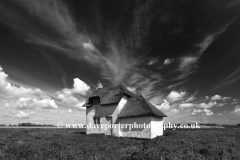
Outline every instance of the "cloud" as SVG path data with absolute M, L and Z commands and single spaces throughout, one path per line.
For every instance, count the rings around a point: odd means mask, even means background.
M 196 113 L 200 113 L 204 111 L 200 109 L 199 109 L 194 109 L 193 112 Z
M 233 99 L 232 103 L 230 104 L 237 104 L 238 103 L 238 99 Z
M 189 80 L 186 80 L 182 81 L 178 83 L 174 83 L 174 84 L 167 87 L 169 89 L 179 86 L 187 82 Z
M 58 102 L 62 105 L 78 109 L 85 109 L 81 106 L 85 103 L 86 99 L 86 96 L 91 93 L 90 88 L 90 86 L 89 86 L 84 82 L 78 78 L 75 78 L 74 81 L 73 88 L 69 89 L 70 88 L 65 88 L 61 90 L 63 91 L 59 91 L 54 94 L 56 94 L 56 98 L 61 102 Z
M 97 63 L 96 65 L 100 65 L 102 69 L 103 72 L 101 74 L 105 79 L 109 80 L 114 84 L 118 84 L 124 82 L 124 80 L 128 79 L 127 75 L 133 74 L 135 71 L 134 72 L 135 67 L 139 62 L 139 60 L 129 55 L 128 56 L 128 52 L 124 53 L 123 52 L 115 42 L 111 42 L 113 43 L 109 43 L 109 52 L 108 50 L 103 58 L 102 56 L 102 60 Z
M 164 102 L 160 105 L 156 105 L 157 108 L 162 111 L 168 111 L 169 110 L 171 106 L 170 106 L 169 102 L 164 99 Z
M 238 99 L 233 99 L 234 102 L 238 102 Z
M 41 100 L 34 98 L 19 98 L 17 102 L 16 103 L 15 107 L 19 109 L 39 109 L 37 110 L 44 109 L 42 110 L 47 109 L 57 109 L 58 107 L 53 99 L 47 98 L 49 99 L 41 99 Z
M 192 113 L 190 114 L 195 115 L 198 113 L 202 113 L 204 111 L 199 109 L 197 110 L 198 109 L 194 109 Z
M 16 2 L 25 7 L 29 10 L 29 12 L 42 19 L 55 29 L 60 33 L 68 37 L 73 37 L 76 41 L 80 41 L 82 37 L 81 36 L 77 31 L 76 25 L 74 21 L 71 16 L 71 14 L 69 10 L 66 5 L 59 0 L 44 0 L 40 1 L 36 0 L 19 0 L 21 1 Z
M 222 97 L 220 95 L 216 95 L 212 97 L 211 96 L 211 100 L 215 101 L 214 100 L 216 101 L 217 100 L 222 100 Z
M 179 113 L 181 111 L 179 110 L 174 108 L 174 109 L 169 110 L 173 113 Z
M 204 110 L 203 108 L 203 111 L 207 116 L 214 115 L 212 111 L 207 109 L 206 107 Z
M 0 95 L 4 96 L 7 100 L 10 97 L 15 98 L 22 97 L 20 96 L 25 96 L 29 97 L 29 96 L 33 97 L 38 96 L 43 96 L 44 93 L 39 89 L 37 89 L 25 88 L 21 86 L 19 87 L 13 85 L 7 81 L 7 79 L 8 75 L 4 72 L 2 67 L 0 65 Z
M 20 111 L 15 115 L 15 118 L 20 119 L 29 119 L 30 113 L 28 112 L 24 113 L 26 112 Z
M 91 40 L 89 38 L 89 42 L 87 42 L 83 43 L 83 48 L 86 50 L 92 51 L 96 51 L 96 49 Z
M 194 109 L 192 113 L 190 114 L 195 115 L 198 113 L 203 113 L 208 116 L 213 115 L 214 115 L 212 111 L 207 109 L 208 108 L 206 108 L 202 110 L 200 109 Z
M 183 109 L 186 108 L 191 108 L 196 107 L 196 105 L 191 103 L 183 103 L 185 104 L 181 104 L 180 103 L 179 108 Z
M 240 115 L 240 105 L 236 105 L 238 106 L 235 106 L 235 108 L 233 112 L 231 113 L 235 113 Z
M 10 106 L 9 103 L 5 103 L 5 105 L 4 103 L 5 107 L 9 107 Z
M 170 58 L 166 59 L 163 63 L 165 65 L 169 65 L 173 63 L 174 61 L 174 59 L 168 59 Z
M 224 101 L 232 98 L 230 97 L 223 97 L 219 95 L 214 95 L 216 96 L 211 97 L 211 100 L 214 101 L 223 100 Z
M 147 60 L 147 65 L 151 66 L 152 65 L 157 64 L 159 61 L 159 59 L 154 57 L 152 57 Z
M 72 113 L 72 110 L 70 109 L 67 110 L 68 113 Z
M 222 31 L 218 32 L 220 33 L 211 34 L 205 37 L 206 38 L 202 41 L 203 42 L 197 45 L 199 48 L 200 48 L 198 52 L 198 55 L 202 55 L 206 50 L 214 41 L 217 36 L 225 31 L 226 30 Z
M 10 107 L 12 106 L 17 108 L 18 109 L 30 109 L 28 108 L 35 109 L 54 109 L 58 108 L 53 99 L 52 99 L 45 93 L 39 89 L 37 87 L 36 89 L 21 87 L 23 86 L 17 86 L 13 85 L 7 81 L 7 79 L 8 75 L 4 73 L 2 68 L 0 66 L 0 93 L 1 97 L 5 99 L 5 105 L 6 107 Z
M 197 68 L 197 63 L 199 58 L 197 56 L 189 55 L 190 56 L 185 56 L 180 58 L 179 61 L 180 61 L 178 70 L 183 73 L 179 74 L 181 75 L 176 78 L 178 79 L 182 79 L 186 78 L 189 74 L 194 73 L 196 68 Z
M 236 7 L 238 4 L 239 6 L 240 1 L 236 0 L 237 1 L 231 1 L 228 5 L 224 6 L 227 8 Z
M 225 105 L 227 103 L 219 103 L 215 106 L 219 106 L 220 107 Z
M 71 89 L 66 88 L 61 91 L 66 95 L 70 95 L 74 94 L 74 93 L 83 95 L 85 96 L 90 90 L 90 86 L 89 86 L 84 82 L 79 79 L 80 78 L 75 78 L 74 81 L 73 88 Z
M 8 113 L 6 113 L 2 116 L 5 117 L 10 117 L 12 116 Z
M 56 92 L 54 96 L 56 95 L 56 100 L 50 98 L 47 94 L 43 92 L 39 89 L 34 89 L 14 86 L 8 82 L 7 81 L 7 76 L 2 70 L 2 68 L 0 68 L 0 95 L 6 99 L 5 106 L 11 107 L 9 106 L 11 106 L 21 110 L 32 109 L 40 110 L 57 109 L 60 107 L 64 106 L 71 107 L 76 109 L 80 109 L 84 110 L 86 108 L 82 108 L 82 106 L 85 102 L 88 95 L 91 91 L 90 92 L 90 87 L 84 82 L 77 78 L 74 79 L 74 81 L 73 88 L 65 88 L 60 91 Z M 20 114 L 23 112 L 19 113 Z
M 182 71 L 190 70 L 193 64 L 196 64 L 198 60 L 198 58 L 196 57 L 186 56 L 188 57 L 182 57 L 180 61 L 179 69 Z
M 217 37 L 227 30 L 227 29 L 230 24 L 228 24 L 224 26 L 217 31 L 213 33 L 209 33 L 209 34 L 205 36 L 203 40 L 197 44 L 196 44 L 194 48 L 197 48 L 197 51 L 186 56 L 182 57 L 179 58 L 180 63 L 179 64 L 179 70 L 183 72 L 178 78 L 179 79 L 185 78 L 188 75 L 195 72 L 196 68 L 197 68 L 197 64 L 199 60 L 204 53 L 210 45 L 214 42 Z
M 156 85 L 160 83 L 161 83 L 162 79 L 158 77 L 152 77 L 153 72 L 149 72 L 146 70 L 136 70 L 136 72 L 129 76 L 128 79 L 127 83 L 124 85 L 132 88 L 136 88 L 136 91 L 140 94 L 141 94 L 146 98 L 150 100 L 153 104 L 157 104 L 158 105 L 163 102 L 163 98 L 164 100 L 162 93 L 158 91 L 156 93 Z M 154 102 L 153 100 L 154 98 Z
M 203 108 L 208 109 L 206 108 L 211 108 L 216 105 L 218 104 L 215 102 L 209 102 L 208 104 L 204 103 L 199 104 L 198 106 L 199 108 Z
M 223 97 L 223 101 L 224 100 L 232 99 L 232 97 Z
M 196 97 L 192 96 L 188 98 L 185 102 L 190 102 L 196 99 Z
M 120 37 L 123 37 L 121 32 L 115 30 L 115 26 L 101 25 L 106 23 L 100 14 L 91 13 L 93 10 L 98 13 L 100 13 L 99 6 L 90 7 L 89 15 L 85 18 L 91 18 L 91 21 L 87 21 L 83 18 L 76 18 L 72 12 L 72 8 L 63 1 L 59 0 L 44 0 L 40 1 L 36 0 L 21 0 L 19 1 L 11 1 L 11 4 L 20 8 L 14 9 L 10 8 L 8 4 L 3 2 L 0 4 L 3 14 L 0 15 L 1 22 L 7 25 L 22 37 L 22 39 L 28 43 L 32 43 L 39 46 L 46 46 L 59 51 L 59 53 L 64 54 L 74 59 L 84 61 L 93 67 L 95 67 L 103 78 L 114 84 L 123 83 L 127 81 L 129 75 L 133 74 L 144 57 L 139 57 L 139 52 L 146 53 L 149 47 L 145 45 L 145 38 L 150 29 L 150 25 L 152 8 L 155 3 L 151 3 L 147 1 L 143 3 L 138 3 L 131 12 L 131 20 L 124 25 L 128 32 L 123 36 L 126 38 L 120 39 Z M 151 65 L 156 64 L 159 58 L 155 58 L 148 62 Z M 79 2 L 84 5 L 84 2 Z M 118 23 L 115 24 L 118 28 Z M 92 5 L 99 5 L 97 3 Z
M 187 93 L 182 91 L 181 92 L 173 91 L 167 96 L 166 100 L 171 103 L 172 102 L 182 99 L 185 95 Z
M 64 103 L 69 104 L 78 103 L 79 100 L 75 97 L 74 96 L 62 94 L 60 94 L 62 93 L 58 94 L 58 98 Z
M 209 91 L 211 91 L 221 88 L 225 87 L 233 83 L 235 83 L 240 80 L 240 76 L 239 75 L 240 71 L 240 67 L 238 67 L 238 68 L 228 75 L 227 77 L 222 80 L 214 87 Z

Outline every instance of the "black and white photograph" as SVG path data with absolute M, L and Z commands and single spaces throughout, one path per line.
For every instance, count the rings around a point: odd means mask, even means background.
M 0 0 L 0 160 L 179 160 L 240 160 L 240 0 Z

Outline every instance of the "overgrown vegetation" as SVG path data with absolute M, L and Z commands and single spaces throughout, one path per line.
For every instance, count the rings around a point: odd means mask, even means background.
M 127 138 L 119 138 L 110 136 L 98 135 L 86 135 L 77 129 L 10 129 L 2 128 L 0 131 L 0 159 L 10 160 L 23 159 L 27 159 L 32 160 L 36 159 L 40 160 L 53 159 L 68 159 L 66 160 L 77 159 L 82 160 L 86 159 L 91 160 L 110 160 L 114 159 L 119 160 L 126 160 L 124 159 L 135 160 L 144 159 L 148 160 L 175 159 L 173 160 L 184 159 L 189 159 L 190 160 L 195 159 L 199 160 L 208 159 L 215 159 L 228 160 L 233 159 L 240 160 L 240 129 L 232 129 L 226 130 L 222 129 L 216 130 L 184 130 L 166 131 L 163 136 L 151 140 Z

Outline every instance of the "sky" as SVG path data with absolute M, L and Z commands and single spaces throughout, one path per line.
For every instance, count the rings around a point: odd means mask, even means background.
M 55 124 L 59 122 L 65 123 L 86 124 L 86 110 L 82 106 L 88 97 L 95 89 L 98 79 L 106 87 L 122 84 L 135 94 L 143 96 L 168 116 L 163 123 L 189 123 L 196 122 L 205 123 L 236 124 L 240 123 L 240 29 L 240 0 L 213 0 L 209 1 L 195 0 L 131 0 L 36 0 L 1 0 L 0 6 L 0 124 L 16 124 L 26 122 L 41 124 Z

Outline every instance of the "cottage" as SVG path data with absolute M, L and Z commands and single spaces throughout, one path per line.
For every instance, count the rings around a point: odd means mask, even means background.
M 82 107 L 86 107 L 86 118 L 87 128 L 86 133 L 89 134 L 97 133 L 102 133 L 106 135 L 113 135 L 119 137 L 127 137 L 148 138 L 150 139 L 159 136 L 163 135 L 163 117 L 168 117 L 149 102 L 142 96 L 137 96 L 130 92 L 127 88 L 122 85 L 119 85 L 114 87 L 106 88 L 101 87 L 96 89 L 96 91 L 90 96 L 88 100 Z M 112 127 L 105 127 L 110 126 Z

